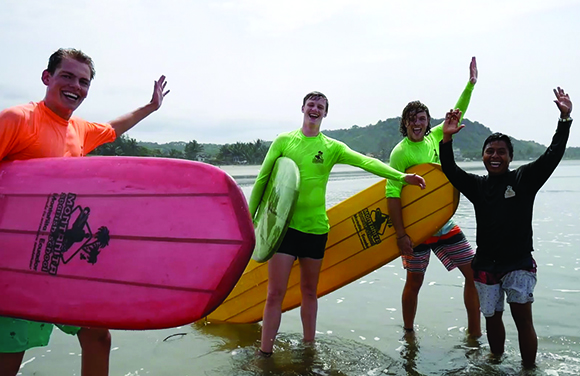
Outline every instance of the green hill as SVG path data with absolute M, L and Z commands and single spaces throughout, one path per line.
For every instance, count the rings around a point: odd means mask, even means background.
M 400 118 L 394 118 L 364 127 L 354 126 L 349 129 L 345 129 L 322 131 L 327 135 L 344 142 L 353 149 L 363 153 L 372 155 L 382 160 L 388 160 L 391 150 L 402 138 L 399 130 Z M 490 129 L 479 123 L 465 119 L 461 122 L 467 126 L 454 137 L 454 148 L 458 154 L 467 160 L 477 160 L 481 158 L 481 150 L 483 141 L 492 133 Z M 523 141 L 512 138 L 514 149 L 514 160 L 521 160 L 535 159 L 545 151 L 546 146 L 532 141 Z M 565 157 L 569 159 L 580 159 L 580 148 L 568 148 Z M 432 119 L 431 124 L 436 125 L 441 123 L 444 119 Z
M 370 155 L 384 161 L 388 160 L 391 150 L 402 138 L 399 131 L 400 118 L 392 118 L 362 127 L 355 125 L 348 129 L 322 130 L 324 134 L 344 142 L 354 150 Z M 102 146 L 92 154 L 115 155 L 146 155 L 188 158 L 185 152 L 186 145 L 197 142 L 193 140 L 187 142 L 183 141 L 161 144 L 150 142 L 138 142 L 132 139 L 122 138 L 112 144 Z M 199 144 L 202 148 L 194 154 L 198 160 L 219 164 L 224 163 L 249 163 L 261 158 L 264 151 L 255 147 L 264 144 L 268 147 L 269 143 L 257 139 L 256 143 L 239 143 L 222 145 L 216 144 Z M 482 142 L 492 133 L 490 129 L 479 123 L 464 119 L 462 123 L 467 126 L 454 139 L 454 146 L 459 160 L 479 160 L 481 155 Z M 536 142 L 519 140 L 512 138 L 514 146 L 514 160 L 521 160 L 535 159 L 545 151 L 546 147 Z M 564 159 L 580 159 L 580 147 L 567 148 Z M 432 119 L 431 123 L 435 125 L 441 123 L 443 119 Z M 255 154 L 255 158 L 248 159 L 248 152 Z M 239 151 L 240 155 L 235 154 Z

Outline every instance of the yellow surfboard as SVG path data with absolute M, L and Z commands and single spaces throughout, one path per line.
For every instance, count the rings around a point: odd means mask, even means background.
M 319 298 L 371 272 L 395 259 L 400 255 L 396 242 L 396 235 L 388 214 L 385 187 L 385 179 L 327 210 L 330 229 L 317 292 Z M 441 228 L 453 215 L 459 203 L 459 193 L 449 182 L 437 164 L 422 164 L 410 168 L 407 172 L 423 176 L 427 184 L 426 189 L 422 190 L 416 186 L 405 186 L 401 195 L 402 210 L 406 231 L 416 245 L 421 243 Z M 240 279 L 226 300 L 206 318 L 211 322 L 251 323 L 261 321 L 267 294 L 268 274 L 267 263 L 261 263 L 251 260 Z M 299 306 L 301 301 L 299 264 L 297 260 L 292 268 L 288 284 L 288 288 L 282 307 L 283 312 Z

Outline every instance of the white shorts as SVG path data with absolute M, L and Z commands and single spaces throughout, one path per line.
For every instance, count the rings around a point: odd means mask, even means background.
M 504 307 L 505 295 L 507 295 L 507 303 L 527 304 L 534 301 L 533 293 L 537 280 L 536 273 L 525 270 L 517 270 L 508 273 L 503 276 L 498 284 L 486 284 L 481 282 L 475 281 L 475 285 L 478 293 L 481 311 L 485 317 L 492 317 L 496 311 L 504 311 Z

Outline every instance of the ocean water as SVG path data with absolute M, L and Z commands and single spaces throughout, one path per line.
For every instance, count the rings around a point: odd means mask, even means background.
M 241 375 L 522 375 L 580 375 L 580 251 L 580 161 L 564 161 L 537 195 L 534 213 L 534 256 L 538 265 L 538 280 L 533 307 L 534 322 L 539 341 L 537 369 L 527 373 L 521 371 L 517 333 L 507 306 L 504 316 L 507 336 L 506 353 L 500 361 L 489 360 L 489 349 L 485 335 L 477 341 L 468 341 L 465 334 L 466 316 L 462 296 L 462 278 L 459 271 L 447 272 L 436 258 L 432 258 L 421 290 L 416 321 L 418 328 L 416 341 L 407 342 L 403 337 L 400 299 L 406 275 L 399 259 L 320 299 L 316 343 L 309 345 L 302 344 L 299 310 L 284 313 L 273 357 L 265 359 L 256 356 L 260 334 L 260 324 L 235 325 L 198 323 L 171 329 L 151 331 L 112 331 L 113 340 L 110 375 L 119 376 L 158 375 L 206 375 L 210 376 Z M 49 346 L 30 350 L 26 354 L 19 375 L 80 375 L 80 349 L 77 339 L 55 330 Z M 331 177 L 327 192 L 327 203 L 329 207 L 364 189 L 380 179 L 348 167 L 339 167 Z M 454 219 L 462 228 L 471 243 L 475 246 L 475 221 L 471 204 L 463 197 Z M 237 178 L 245 193 L 249 194 L 256 167 L 224 168 Z M 475 173 L 484 173 L 481 162 L 469 162 L 462 166 Z

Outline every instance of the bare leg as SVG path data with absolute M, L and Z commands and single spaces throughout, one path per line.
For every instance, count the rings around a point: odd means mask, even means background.
M 505 329 L 502 318 L 503 312 L 501 311 L 496 311 L 492 317 L 486 317 L 486 324 L 487 334 L 488 340 L 492 354 L 497 357 L 501 356 L 504 352 L 505 340 L 506 335 L 505 333 Z
M 24 355 L 24 350 L 23 352 L 13 353 L 0 353 L 0 376 L 16 376 L 20 368 L 22 360 Z
M 424 279 L 424 273 L 411 272 L 407 271 L 407 276 L 402 296 L 402 309 L 404 328 L 409 329 L 414 329 L 414 321 L 416 314 L 418 303 L 418 295 Z
M 109 360 L 111 344 L 111 336 L 108 329 L 86 328 L 81 328 L 77 335 L 82 349 L 82 365 L 81 372 L 82 376 L 107 376 L 109 369 Z
M 468 335 L 473 338 L 478 338 L 482 336 L 481 327 L 481 318 L 478 294 L 474 282 L 473 271 L 470 265 L 461 265 L 459 268 L 465 278 L 464 295 L 464 303 L 466 308 L 468 319 Z
M 273 348 L 275 338 L 279 328 L 281 320 L 281 309 L 283 300 L 287 289 L 288 281 L 291 269 L 294 262 L 294 257 L 287 254 L 277 253 L 268 261 L 268 272 L 269 276 L 268 283 L 268 293 L 263 316 L 261 342 L 261 351 L 265 353 L 271 353 Z
M 536 356 L 538 345 L 537 337 L 533 323 L 531 302 L 524 304 L 510 303 L 511 312 L 518 331 L 518 340 L 524 368 L 531 368 L 535 367 Z
M 322 259 L 300 258 L 301 276 L 301 293 L 302 297 L 301 308 L 301 317 L 303 328 L 304 341 L 310 342 L 314 341 L 316 330 L 317 306 L 318 308 L 317 293 L 317 288 L 322 261 Z

